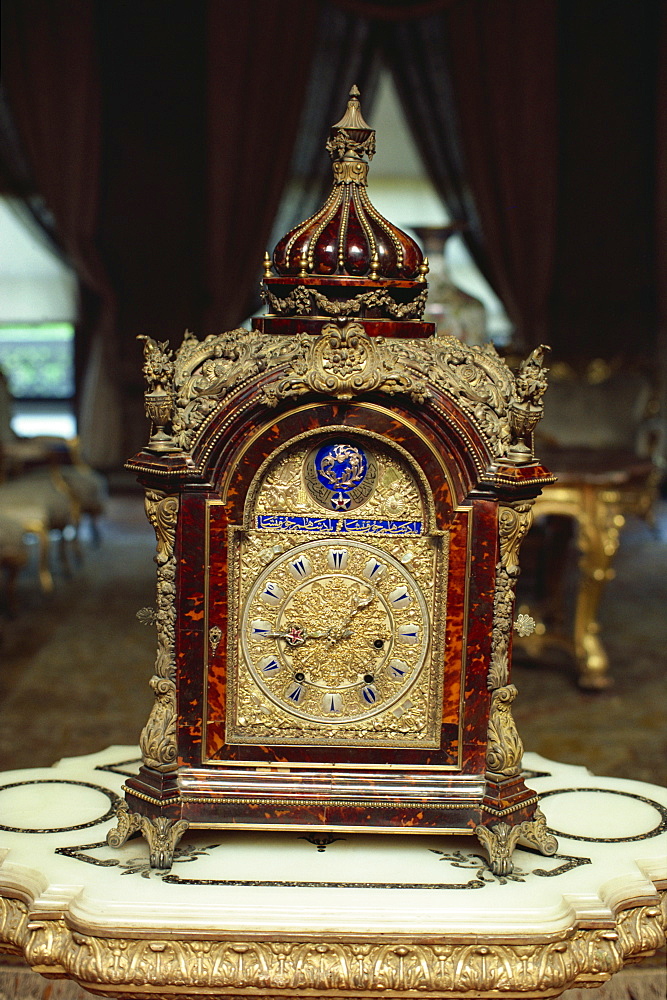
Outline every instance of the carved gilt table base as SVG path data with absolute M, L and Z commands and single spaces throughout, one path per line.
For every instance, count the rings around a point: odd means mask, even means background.
M 619 545 L 620 533 L 629 515 L 649 519 L 657 492 L 657 472 L 650 462 L 635 460 L 634 464 L 611 463 L 609 468 L 596 468 L 594 460 L 590 458 L 591 466 L 587 469 L 585 453 L 573 452 L 570 456 L 570 463 L 559 464 L 558 455 L 547 455 L 545 462 L 558 478 L 558 483 L 544 487 L 533 508 L 534 518 L 555 515 L 571 518 L 575 525 L 575 537 L 579 558 L 579 569 L 572 632 L 565 632 L 550 622 L 539 623 L 533 635 L 516 640 L 532 658 L 538 658 L 543 648 L 550 645 L 559 646 L 574 656 L 578 666 L 578 684 L 584 689 L 603 690 L 611 685 L 608 656 L 601 638 L 598 612 L 605 584 L 616 575 L 612 564 Z M 554 581 L 557 592 L 559 581 Z
M 558 854 L 547 858 L 525 848 L 517 848 L 512 876 L 492 876 L 473 837 L 404 836 L 188 831 L 179 845 L 171 872 L 150 870 L 146 843 L 133 839 L 117 851 L 104 843 L 124 779 L 139 767 L 136 747 L 113 747 L 98 754 L 61 761 L 56 767 L 0 774 L 0 948 L 21 955 L 41 974 L 72 979 L 95 994 L 127 998 L 170 997 L 393 997 L 556 997 L 572 985 L 595 985 L 662 946 L 667 924 L 667 790 L 637 782 L 595 777 L 582 768 L 556 764 L 529 753 L 523 758 L 533 787 L 540 792 L 548 824 L 559 840 Z

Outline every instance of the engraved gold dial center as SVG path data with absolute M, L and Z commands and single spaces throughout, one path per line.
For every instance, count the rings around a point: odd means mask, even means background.
M 281 554 L 264 569 L 249 590 L 242 622 L 242 644 L 247 667 L 268 704 L 303 719 L 335 725 L 379 717 L 405 699 L 421 671 L 430 645 L 430 623 L 427 602 L 412 572 L 391 554 L 360 540 L 340 542 L 332 537 L 306 542 Z

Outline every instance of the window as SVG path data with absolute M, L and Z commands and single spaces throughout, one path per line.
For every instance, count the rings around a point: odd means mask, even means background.
M 72 324 L 60 322 L 36 324 L 0 324 L 0 365 L 7 376 L 12 396 L 18 400 L 40 399 L 55 400 L 70 400 L 74 393 L 73 368 L 73 345 L 74 329 Z
M 71 400 L 74 394 L 74 324 L 77 306 L 76 278 L 71 268 L 57 258 L 22 219 L 20 203 L 0 198 L 0 362 L 15 401 L 12 425 L 18 434 L 54 433 L 72 437 L 76 432 Z

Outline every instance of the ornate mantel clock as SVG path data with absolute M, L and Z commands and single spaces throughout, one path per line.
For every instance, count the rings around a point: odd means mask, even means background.
M 533 499 L 552 477 L 532 456 L 532 437 L 546 383 L 538 349 L 514 376 L 492 348 L 470 348 L 422 323 L 428 265 L 414 241 L 383 218 L 370 203 L 365 182 L 375 143 L 353 89 L 345 116 L 330 132 L 335 185 L 322 210 L 284 237 L 265 263 L 264 292 L 269 311 L 250 332 L 242 329 L 199 341 L 188 333 L 176 355 L 153 340 L 146 340 L 147 409 L 154 422 L 150 444 L 129 463 L 146 489 L 146 512 L 157 533 L 158 654 L 152 683 L 156 701 L 141 738 L 143 768 L 125 784 L 126 799 L 108 843 L 118 847 L 136 829 L 145 833 L 154 866 L 169 867 L 177 841 L 188 826 L 274 830 L 379 831 L 390 833 L 475 833 L 488 851 L 494 872 L 510 872 L 512 849 L 520 841 L 552 854 L 557 846 L 521 773 L 522 746 L 510 714 L 516 688 L 508 682 L 518 545 L 529 526 Z

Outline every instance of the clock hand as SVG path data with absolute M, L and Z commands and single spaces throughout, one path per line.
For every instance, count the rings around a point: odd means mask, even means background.
M 348 627 L 356 615 L 370 605 L 375 598 L 376 594 L 375 590 L 369 588 L 369 592 L 366 596 L 359 599 L 355 607 L 349 613 L 342 623 L 340 629 L 335 633 L 329 637 L 329 642 L 334 643 L 341 639 L 348 638 L 352 635 L 352 631 Z
M 309 639 L 327 638 L 330 630 L 310 633 L 304 632 L 299 626 L 292 626 L 287 631 L 266 633 L 267 638 L 281 639 L 287 642 L 289 646 L 296 647 L 302 645 Z

